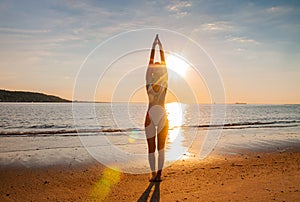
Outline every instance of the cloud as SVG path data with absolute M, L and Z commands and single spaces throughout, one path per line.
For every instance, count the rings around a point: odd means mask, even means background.
M 284 14 L 289 12 L 293 9 L 289 7 L 279 6 L 273 6 L 271 7 L 266 9 L 266 12 L 272 14 Z
M 189 2 L 185 1 L 173 1 L 173 3 L 167 6 L 167 8 L 169 11 L 178 12 L 185 8 L 190 7 L 193 5 Z
M 184 17 L 188 15 L 189 14 L 187 9 L 190 7 L 192 7 L 192 3 L 187 1 L 183 1 L 175 0 L 174 2 L 173 0 L 170 4 L 165 7 L 167 11 L 168 11 L 172 14 L 176 16 L 178 18 Z
M 48 29 L 32 30 L 34 29 L 22 29 L 12 28 L 4 27 L 0 27 L 0 32 L 12 33 L 17 34 L 30 34 L 43 33 L 47 33 L 51 31 Z
M 220 32 L 223 31 L 233 31 L 234 29 L 233 25 L 229 22 L 223 21 L 215 21 L 217 22 L 206 23 L 201 25 L 201 30 L 206 31 Z
M 242 44 L 247 44 L 257 45 L 261 44 L 257 41 L 256 40 L 245 37 L 229 37 L 227 40 L 228 42 L 232 42 Z
M 11 28 L 4 29 L 0 28 L 0 40 L 1 38 L 0 43 L 7 48 L 9 47 L 14 49 L 15 51 L 20 50 L 26 50 L 26 51 L 34 49 L 46 49 L 48 50 L 53 48 L 54 47 L 62 46 L 62 45 L 67 43 L 74 42 L 82 41 L 84 39 L 79 36 L 74 34 L 64 33 L 59 33 L 51 34 L 53 33 L 49 31 L 37 30 L 31 30 L 9 29 Z M 6 30 L 7 31 L 2 31 L 2 30 Z

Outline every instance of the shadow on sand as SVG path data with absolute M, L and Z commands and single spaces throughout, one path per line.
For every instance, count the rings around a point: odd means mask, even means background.
M 140 202 L 147 202 L 151 192 L 152 187 L 154 186 L 154 190 L 150 199 L 150 202 L 156 202 L 160 201 L 160 182 L 150 182 L 150 183 L 144 192 L 137 201 Z

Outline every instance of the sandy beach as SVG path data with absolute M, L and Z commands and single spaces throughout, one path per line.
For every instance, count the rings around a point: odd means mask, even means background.
M 19 119 L 14 121 L 8 110 L 6 120 L 10 121 L 2 131 L 0 146 L 0 201 L 274 201 L 300 201 L 300 131 L 298 106 L 273 106 L 253 105 L 244 107 L 233 105 L 229 106 L 228 124 L 222 129 L 217 127 L 207 128 L 200 125 L 182 127 L 177 130 L 169 129 L 169 140 L 166 147 L 166 160 L 161 183 L 149 183 L 149 166 L 146 155 L 133 159 L 125 155 L 118 156 L 116 151 L 122 151 L 131 154 L 147 154 L 147 146 L 143 130 L 126 129 L 125 132 L 118 132 L 118 128 L 112 127 L 111 131 L 103 130 L 93 130 L 87 127 L 82 127 L 85 132 L 73 133 L 67 133 L 74 130 L 71 113 L 71 105 L 19 105 L 2 105 L 3 111 L 7 108 L 18 111 L 24 108 L 31 112 L 37 109 L 52 113 L 51 124 L 46 125 L 42 120 L 43 114 L 31 117 L 34 121 L 27 120 L 29 125 L 24 126 L 25 114 Z M 202 152 L 207 145 L 213 145 L 213 149 L 206 158 L 201 159 Z M 61 130 L 60 119 L 56 120 L 64 109 L 67 121 Z M 99 104 L 97 109 L 101 112 L 110 109 L 109 105 Z M 134 109 L 141 114 L 138 116 L 142 121 L 144 111 L 140 110 L 141 106 L 137 105 Z M 262 121 L 270 112 L 274 118 L 269 118 L 268 122 Z M 250 118 L 242 116 L 257 111 Z M 101 119 L 105 119 L 106 115 L 101 113 Z M 89 115 L 84 120 L 91 120 Z M 244 113 L 245 108 L 250 112 Z M 109 142 L 100 142 L 107 139 Z M 252 122 L 246 122 L 251 118 Z
M 7 201 L 125 201 L 234 201 L 300 201 L 300 149 L 294 149 L 289 151 L 273 152 L 253 152 L 245 154 L 229 155 L 213 155 L 203 160 L 191 158 L 187 160 L 180 160 L 165 169 L 163 173 L 163 181 L 160 183 L 148 183 L 148 174 L 127 174 L 112 170 L 98 163 L 92 163 L 84 165 L 70 167 L 66 166 L 51 166 L 36 168 L 24 168 L 20 167 L 10 168 L 2 168 L 0 172 L 1 183 L 0 190 L 0 201 Z

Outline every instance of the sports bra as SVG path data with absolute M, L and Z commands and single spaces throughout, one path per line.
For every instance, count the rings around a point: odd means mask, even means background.
M 147 92 L 149 101 L 149 105 L 151 106 L 156 105 L 164 105 L 165 101 L 165 98 L 167 90 L 164 86 L 159 85 L 155 84 L 149 84 L 151 85 L 147 85 Z M 160 88 L 156 91 L 155 87 Z
M 166 66 L 164 65 L 150 64 L 148 67 L 146 74 L 146 84 L 149 85 L 153 84 L 160 85 L 166 88 L 167 88 L 168 79 L 168 75 Z

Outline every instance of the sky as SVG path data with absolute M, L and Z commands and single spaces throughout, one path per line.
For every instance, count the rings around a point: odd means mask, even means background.
M 55 1 L 25 1 L 1 0 L 0 5 L 0 89 L 33 91 L 56 95 L 68 99 L 73 99 L 74 95 L 80 94 L 79 99 L 86 100 L 90 99 L 89 95 L 85 95 L 91 86 L 76 86 L 79 75 L 88 81 L 87 77 L 81 71 L 85 61 L 87 65 L 93 62 L 93 57 L 87 58 L 95 48 L 94 57 L 114 58 L 121 55 L 116 52 L 130 48 L 133 43 L 135 48 L 150 48 L 156 30 L 169 30 L 197 43 L 213 62 L 206 68 L 215 68 L 215 74 L 211 78 L 200 70 L 199 77 L 194 78 L 192 73 L 186 74 L 182 80 L 188 83 L 196 96 L 199 103 L 211 103 L 219 96 L 212 81 L 219 79 L 224 90 L 224 102 L 228 103 L 243 102 L 249 103 L 288 104 L 300 103 L 300 2 L 296 0 L 270 1 L 253 1 L 229 0 L 225 1 L 201 0 L 185 0 L 145 1 L 141 0 L 123 1 L 73 1 L 69 0 Z M 113 101 L 123 101 L 122 93 L 134 89 L 132 93 L 124 99 L 135 101 L 143 101 L 145 97 L 145 90 L 141 85 L 134 87 L 135 78 L 141 78 L 140 82 L 145 80 L 144 66 L 135 71 L 133 79 L 129 76 L 126 82 L 120 81 L 121 77 L 111 78 L 108 73 L 103 80 L 98 80 L 91 91 L 96 101 L 111 101 L 114 95 Z M 148 49 L 140 54 L 137 52 L 119 59 L 110 70 L 112 75 L 120 75 L 122 65 L 131 65 L 127 62 L 132 60 L 136 67 L 148 62 Z M 161 31 L 163 47 L 171 52 L 176 52 L 176 45 L 183 46 L 173 38 L 170 31 Z M 176 87 L 169 94 L 187 99 L 183 92 L 188 92 L 183 84 Z M 131 30 L 141 30 L 132 35 L 126 35 L 119 44 L 117 39 L 110 42 L 111 38 Z M 185 61 L 192 60 L 193 50 L 186 46 L 185 51 L 178 53 L 185 58 L 191 57 Z M 98 45 L 107 41 L 107 52 L 103 55 Z M 98 65 L 99 72 L 89 72 L 98 76 L 105 71 L 105 67 Z M 196 69 L 201 67 L 191 62 Z M 139 56 L 139 59 L 132 59 L 133 56 Z M 149 28 L 156 28 L 152 32 Z M 118 90 L 115 86 L 122 86 Z M 182 92 L 176 91 L 181 88 Z M 111 95 L 112 91 L 117 93 Z

